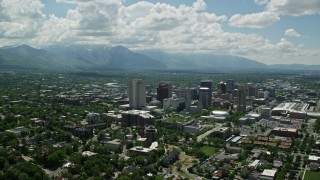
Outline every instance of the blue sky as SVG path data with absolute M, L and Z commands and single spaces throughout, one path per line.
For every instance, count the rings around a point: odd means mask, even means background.
M 129 0 L 23 0 L 0 0 L 0 46 L 27 44 L 36 47 L 53 44 L 84 44 L 123 45 L 133 50 L 148 49 L 172 52 L 195 53 L 210 52 L 220 54 L 228 54 L 246 57 L 268 64 L 287 63 L 320 64 L 320 37 L 318 32 L 320 28 L 320 0 L 311 0 L 307 1 L 295 0 L 286 1 L 282 0 L 153 0 L 147 1 Z

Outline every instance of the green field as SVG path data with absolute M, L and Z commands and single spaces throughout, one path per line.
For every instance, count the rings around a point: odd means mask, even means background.
M 219 150 L 220 149 L 215 147 L 209 146 L 204 146 L 199 149 L 204 153 L 209 156 L 211 156 Z
M 319 180 L 320 178 L 320 172 L 316 172 L 308 170 L 307 170 L 305 175 L 304 180 Z

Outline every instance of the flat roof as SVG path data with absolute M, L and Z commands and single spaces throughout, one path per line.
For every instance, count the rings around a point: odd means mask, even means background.
M 253 114 L 248 114 L 248 116 L 253 117 L 260 117 L 262 115 L 255 113 L 251 113 Z
M 201 87 L 198 89 L 205 90 L 209 90 L 211 88 L 205 87 Z
M 264 176 L 270 177 L 274 177 L 277 171 L 277 169 L 265 169 L 262 173 L 261 175 Z
M 318 161 L 316 160 L 320 159 L 320 157 L 312 155 L 311 156 L 310 154 L 308 159 L 311 161 Z
M 298 102 L 286 102 L 279 104 L 279 105 L 271 110 L 276 111 L 282 111 L 299 112 L 306 112 L 306 110 L 309 105 L 308 103 Z
M 149 148 L 150 149 L 154 149 L 158 148 L 158 142 L 156 141 L 154 142 L 153 142 Z
M 137 141 L 146 141 L 148 139 L 146 138 L 138 138 Z
M 151 115 L 150 112 L 151 111 L 139 110 L 130 110 L 128 111 L 124 111 L 123 114 L 127 114 L 138 115 L 142 116 L 144 118 L 153 118 L 155 117 Z
M 249 167 L 256 167 L 260 161 L 261 160 L 257 160 L 253 161 L 250 165 L 249 163 Z
M 214 110 L 216 111 L 212 111 L 211 114 L 215 116 L 230 116 L 230 114 L 226 111 L 222 111 Z
M 153 151 L 154 149 L 147 148 L 140 146 L 135 146 L 137 147 L 133 147 L 128 150 L 139 152 L 147 153 Z
M 217 131 L 218 131 L 222 132 L 230 129 L 229 127 L 217 127 L 212 130 Z
M 90 151 L 89 151 L 85 151 L 81 154 L 84 156 L 90 156 L 88 157 L 98 154 Z
M 239 141 L 242 137 L 241 136 L 237 136 L 235 137 L 230 141 L 234 143 L 235 143 Z
M 276 127 L 272 130 L 281 131 L 285 131 L 292 132 L 296 132 L 299 131 L 295 128 L 288 128 L 280 127 Z
M 117 145 L 121 144 L 121 140 L 119 139 L 114 139 L 110 141 L 107 141 L 108 144 L 112 144 Z

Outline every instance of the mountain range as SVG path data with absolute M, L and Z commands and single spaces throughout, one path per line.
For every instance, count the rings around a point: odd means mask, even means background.
M 122 46 L 117 46 L 113 47 L 101 45 L 57 45 L 47 46 L 40 49 L 34 48 L 27 45 L 22 45 L 15 47 L 4 47 L 0 48 L 0 69 L 42 69 L 59 70 L 82 69 L 100 70 L 115 69 L 146 69 L 163 70 L 167 69 L 188 70 L 236 70 L 259 69 L 265 69 L 269 68 L 276 69 L 304 69 L 319 70 L 320 66 L 312 66 L 295 64 L 291 65 L 268 65 L 242 57 L 226 55 L 221 55 L 210 53 L 166 53 L 161 51 L 149 50 L 143 50 L 134 52 Z
M 129 68 L 136 69 L 134 68 L 143 69 L 165 69 L 166 65 L 143 54 L 133 52 L 126 48 L 121 46 L 112 47 L 104 46 L 84 45 L 62 46 L 50 46 L 38 49 L 25 45 L 16 47 L 8 47 L 0 49 L 0 67 L 24 68 L 47 69 L 108 69 L 123 68 L 125 69 Z

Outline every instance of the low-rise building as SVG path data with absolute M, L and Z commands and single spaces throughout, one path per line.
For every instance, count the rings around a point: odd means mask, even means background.
M 86 151 L 82 152 L 82 155 L 85 156 L 91 157 L 92 156 L 96 156 L 94 155 L 98 154 L 90 151 Z
M 157 129 L 153 126 L 145 126 L 144 131 L 144 137 L 147 138 L 148 141 L 155 141 L 157 138 Z
M 185 99 L 181 98 L 165 98 L 167 99 L 163 99 L 163 109 L 172 108 L 173 110 L 178 112 L 183 110 L 184 108 L 185 110 Z
M 5 131 L 8 132 L 13 133 L 17 136 L 21 136 L 23 134 L 29 134 L 30 130 L 29 128 L 22 126 L 18 127 L 11 129 Z
M 229 138 L 230 136 L 231 138 L 231 132 L 230 128 L 226 127 L 219 127 L 221 128 L 217 128 L 213 129 L 213 131 L 211 135 L 213 135 L 214 136 L 225 140 Z
M 156 149 L 147 148 L 140 146 L 135 146 L 137 147 L 133 147 L 129 149 L 130 151 L 141 155 L 147 155 L 154 150 Z
M 237 136 L 231 139 L 231 143 L 238 143 L 241 139 L 243 137 L 239 136 Z
M 256 122 L 256 119 L 251 117 L 242 117 L 240 118 L 239 119 L 239 124 L 252 124 Z
M 86 120 L 88 124 L 96 124 L 100 122 L 100 117 L 99 113 L 90 113 L 86 115 Z
M 167 167 L 172 164 L 176 162 L 179 158 L 180 152 L 176 149 L 174 149 L 166 155 L 161 161 L 161 164 L 165 166 L 166 167 Z
M 115 139 L 113 140 L 104 142 L 103 144 L 111 150 L 115 151 L 119 151 L 121 149 L 122 145 L 122 141 L 119 139 Z
M 279 127 L 275 127 L 271 132 L 271 134 L 273 134 L 277 136 L 286 137 L 288 137 L 293 138 L 298 136 L 298 129 L 294 128 L 287 128 Z
M 73 132 L 74 136 L 76 136 L 82 138 L 87 138 L 93 136 L 93 129 L 89 128 L 81 127 L 77 128 L 75 128 Z
M 204 120 L 211 120 L 215 122 L 222 123 L 224 123 L 226 121 L 226 117 L 222 116 L 218 116 L 211 115 L 207 116 L 201 116 L 200 118 Z
M 319 156 L 309 155 L 308 158 L 309 161 L 312 162 L 317 162 L 320 158 Z
M 250 163 L 248 167 L 251 169 L 256 169 L 259 164 L 260 160 L 255 160 L 251 163 Z
M 263 180 L 272 180 L 274 179 L 277 172 L 277 169 L 265 169 L 260 176 L 260 179 Z
M 269 118 L 271 115 L 271 108 L 267 107 L 261 107 L 260 112 L 262 118 Z
M 122 115 L 120 114 L 116 114 L 112 112 L 107 112 L 109 113 L 103 113 L 102 115 L 102 119 L 112 122 L 113 121 L 117 121 L 115 122 L 121 121 Z
M 241 147 L 229 146 L 228 146 L 226 151 L 229 153 L 241 153 L 242 149 Z
M 309 105 L 308 103 L 300 103 L 292 102 L 288 102 L 286 103 L 282 103 L 280 104 L 276 107 L 272 109 L 272 116 L 288 116 L 288 114 L 291 118 L 304 119 L 307 117 L 307 113 L 306 111 Z
M 122 123 L 129 126 L 141 126 L 150 125 L 154 124 L 154 116 L 153 116 L 148 112 L 150 111 L 136 110 L 128 110 L 130 111 L 126 111 L 122 112 Z

